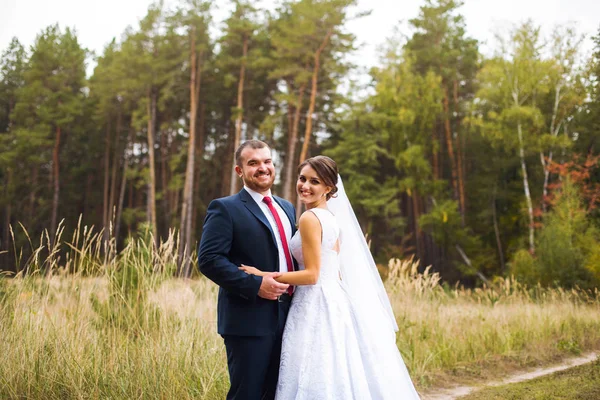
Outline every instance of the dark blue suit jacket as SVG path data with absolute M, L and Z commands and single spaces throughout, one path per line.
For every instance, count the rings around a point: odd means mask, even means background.
M 279 256 L 274 233 L 264 213 L 247 191 L 243 188 L 238 194 L 214 200 L 209 205 L 204 224 L 198 255 L 199 269 L 203 274 L 220 286 L 218 298 L 218 333 L 222 335 L 259 336 L 272 334 L 276 332 L 278 325 L 278 301 L 262 299 L 257 294 L 263 278 L 247 274 L 237 268 L 242 264 L 253 266 L 261 270 L 275 272 L 279 270 Z M 273 195 L 274 200 L 278 203 L 288 216 L 294 233 L 296 229 L 295 224 L 295 210 L 291 203 Z

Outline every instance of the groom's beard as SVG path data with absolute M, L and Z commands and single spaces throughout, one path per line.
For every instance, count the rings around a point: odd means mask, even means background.
M 275 178 L 275 174 L 272 172 L 268 173 L 258 173 L 253 175 L 248 178 L 244 177 L 244 184 L 251 189 L 256 191 L 261 192 L 269 190 L 272 186 L 274 182 Z M 261 178 L 266 175 L 268 175 L 266 180 Z

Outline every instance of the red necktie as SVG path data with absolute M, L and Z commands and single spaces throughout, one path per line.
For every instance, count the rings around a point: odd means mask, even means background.
M 266 203 L 274 218 L 278 229 L 282 244 L 287 265 L 288 272 L 293 272 L 293 265 L 284 228 L 278 213 L 274 206 L 271 197 L 264 197 L 262 202 Z M 293 289 L 291 285 L 287 288 L 288 294 L 292 295 Z

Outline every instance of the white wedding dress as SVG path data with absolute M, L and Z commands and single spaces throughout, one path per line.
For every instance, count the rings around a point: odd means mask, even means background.
M 395 334 L 391 328 L 382 333 L 382 329 L 375 330 L 359 315 L 365 315 L 360 304 L 353 300 L 345 286 L 338 252 L 334 250 L 341 233 L 336 218 L 328 209 L 315 208 L 306 212 L 313 212 L 320 221 L 322 229 L 321 263 L 320 274 L 317 284 L 310 286 L 296 286 L 294 295 L 284 331 L 279 378 L 276 395 L 276 400 L 351 400 L 394 400 L 419 398 L 395 343 Z M 304 269 L 301 238 L 299 230 L 290 241 L 291 252 L 298 262 L 300 269 Z

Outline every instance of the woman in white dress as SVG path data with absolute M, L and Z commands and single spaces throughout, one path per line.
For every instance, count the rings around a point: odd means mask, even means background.
M 419 399 L 395 342 L 396 322 L 386 293 L 365 240 L 346 196 L 334 160 L 324 156 L 317 156 L 307 160 L 298 167 L 297 194 L 308 210 L 300 216 L 298 233 L 290 241 L 290 251 L 299 263 L 299 271 L 284 273 L 276 280 L 295 286 L 294 293 L 284 332 L 276 400 L 328 400 L 333 399 L 380 400 Z M 243 266 L 246 272 L 262 275 L 262 271 L 252 267 Z

